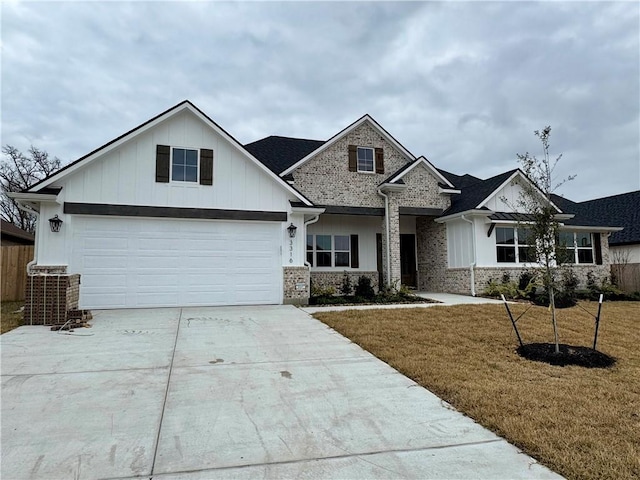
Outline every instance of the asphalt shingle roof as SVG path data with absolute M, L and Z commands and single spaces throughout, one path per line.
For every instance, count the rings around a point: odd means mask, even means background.
M 565 223 L 576 225 L 591 225 L 624 227 L 623 231 L 613 232 L 609 240 L 609 245 L 616 245 L 636 243 L 640 243 L 640 190 L 622 194 L 581 202 L 573 202 L 567 199 L 554 195 L 553 200 L 562 209 L 570 213 L 575 213 L 576 217 Z
M 277 136 L 270 136 L 245 145 L 244 148 L 271 170 L 275 173 L 279 174 L 303 158 L 323 145 L 326 141 L 311 140 Z
M 506 181 L 518 169 L 515 169 L 484 180 L 473 181 L 474 177 L 469 176 L 459 177 L 458 183 L 447 177 L 455 186 L 461 189 L 461 195 L 452 195 L 452 200 L 451 207 L 443 213 L 444 216 L 462 212 L 476 208 L 479 204 Z M 445 176 L 445 172 L 441 171 Z

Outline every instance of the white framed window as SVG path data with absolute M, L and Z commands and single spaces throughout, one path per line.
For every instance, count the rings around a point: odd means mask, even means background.
M 306 249 L 307 255 L 307 262 L 313 267 L 351 267 L 351 237 L 348 235 L 313 235 L 309 234 L 307 237 L 307 245 Z
M 496 251 L 497 263 L 530 263 L 535 261 L 534 239 L 531 231 L 527 228 L 503 227 L 495 227 Z
M 594 249 L 593 234 L 589 232 L 579 232 L 563 231 L 559 233 L 558 244 L 556 251 L 560 263 L 583 264 L 594 264 Z
M 375 172 L 374 152 L 374 148 L 361 147 L 357 147 L 357 172 L 368 172 L 372 173 Z
M 198 158 L 199 154 L 197 149 L 180 148 L 174 147 L 171 151 L 171 177 L 172 181 L 191 182 L 198 182 Z

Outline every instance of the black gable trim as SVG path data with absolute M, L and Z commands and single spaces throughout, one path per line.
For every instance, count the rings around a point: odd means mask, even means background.
M 287 212 L 254 211 L 240 210 L 208 209 L 127 205 L 83 203 L 64 202 L 64 213 L 69 214 L 97 215 L 135 217 L 170 218 L 224 220 L 267 221 L 283 222 L 287 220 Z

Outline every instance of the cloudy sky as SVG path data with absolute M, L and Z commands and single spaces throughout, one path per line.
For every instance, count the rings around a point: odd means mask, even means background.
M 376 2 L 68 2 L 1 2 L 2 74 L 2 142 L 26 151 L 31 144 L 68 163 L 187 98 L 244 144 L 272 134 L 325 140 L 367 112 L 415 155 L 425 155 L 435 166 L 459 174 L 468 173 L 485 178 L 518 166 L 516 153 L 540 154 L 540 144 L 532 131 L 552 125 L 551 154 L 564 154 L 556 171 L 558 177 L 579 174 L 557 192 L 577 201 L 640 189 L 640 3 L 636 2 Z

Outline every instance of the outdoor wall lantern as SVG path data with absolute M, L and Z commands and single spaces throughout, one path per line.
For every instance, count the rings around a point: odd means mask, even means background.
M 60 231 L 61 226 L 63 222 L 58 216 L 57 213 L 54 217 L 49 219 L 50 227 L 52 232 L 56 233 Z
M 296 234 L 297 228 L 292 222 L 287 228 L 289 235 L 290 238 L 295 238 Z

